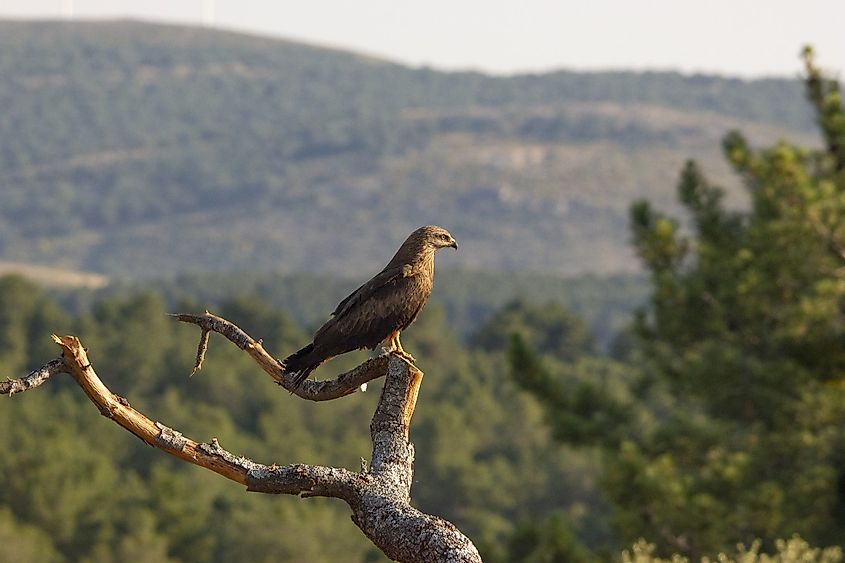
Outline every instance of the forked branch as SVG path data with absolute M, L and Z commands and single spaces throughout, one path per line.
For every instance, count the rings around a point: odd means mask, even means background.
M 298 386 L 293 384 L 293 380 L 284 373 L 280 361 L 268 353 L 260 340 L 255 340 L 235 324 L 221 317 L 207 312 L 201 315 L 191 314 L 175 314 L 171 316 L 177 320 L 199 326 L 202 330 L 194 369 L 194 373 L 201 368 L 208 345 L 208 337 L 211 332 L 215 332 L 225 337 L 250 355 L 261 368 L 282 387 L 301 398 L 316 401 L 331 400 L 354 393 L 364 384 L 383 376 L 387 367 L 388 355 L 383 355 L 372 359 L 347 372 L 338 375 L 335 379 L 319 381 L 307 380 Z

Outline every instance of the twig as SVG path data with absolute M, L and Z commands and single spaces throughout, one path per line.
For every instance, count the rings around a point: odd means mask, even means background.
M 201 335 L 198 347 L 194 366 L 191 372 L 190 376 L 192 376 L 201 369 L 208 348 L 210 333 L 209 329 L 202 329 Z

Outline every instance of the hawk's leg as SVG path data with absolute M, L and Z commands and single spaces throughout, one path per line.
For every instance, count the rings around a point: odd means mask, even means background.
M 403 357 L 415 365 L 415 358 L 403 349 L 399 337 L 400 331 L 395 331 L 384 340 L 382 347 L 386 354 L 392 352 Z
M 403 349 L 399 336 L 400 336 L 399 331 L 396 331 L 394 340 L 395 342 L 396 349 L 400 355 L 409 360 L 411 363 L 415 364 L 416 361 L 414 357 Z
M 395 342 L 395 337 L 396 333 L 394 331 L 386 338 L 381 342 L 382 353 L 386 354 L 397 350 Z

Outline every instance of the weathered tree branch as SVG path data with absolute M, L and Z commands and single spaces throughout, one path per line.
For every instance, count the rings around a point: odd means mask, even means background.
M 10 379 L 0 382 L 0 395 L 5 394 L 12 395 L 41 385 L 54 375 L 58 373 L 69 373 L 69 368 L 60 357 L 49 362 L 40 368 L 31 372 L 27 375 L 21 378 L 14 380 Z
M 344 500 L 352 509 L 352 519 L 365 535 L 389 557 L 398 561 L 419 563 L 436 562 L 480 562 L 481 558 L 471 541 L 449 522 L 410 507 L 410 490 L 413 473 L 414 449 L 408 440 L 409 427 L 423 373 L 400 356 L 389 354 L 369 361 L 332 381 L 310 383 L 303 393 L 311 400 L 326 400 L 329 396 L 340 397 L 353 392 L 361 383 L 385 375 L 385 384 L 370 428 L 373 446 L 371 467 L 358 473 L 342 468 L 294 464 L 284 466 L 264 465 L 228 452 L 214 439 L 207 443 L 199 443 L 132 408 L 127 401 L 111 392 L 96 374 L 79 339 L 75 336 L 53 337 L 63 352 L 61 357 L 20 379 L 0 383 L 0 394 L 11 394 L 32 389 L 58 373 L 69 373 L 102 414 L 145 442 L 174 456 L 217 473 L 246 486 L 247 490 L 275 494 L 330 497 Z M 209 314 L 197 316 L 179 315 L 178 319 L 200 325 L 204 334 L 196 364 L 201 363 L 209 331 L 220 332 L 250 354 L 272 376 L 275 372 L 266 368 L 279 365 L 254 340 L 232 323 Z
M 208 345 L 208 336 L 212 331 L 220 334 L 250 355 L 262 369 L 282 387 L 301 398 L 316 401 L 331 400 L 357 392 L 360 386 L 384 375 L 388 360 L 388 355 L 383 355 L 372 359 L 347 372 L 341 374 L 332 380 L 315 381 L 308 379 L 298 386 L 294 385 L 292 379 L 284 374 L 281 367 L 281 362 L 269 354 L 264 348 L 260 340 L 255 340 L 232 322 L 207 312 L 203 315 L 189 314 L 175 314 L 170 316 L 182 322 L 194 324 L 200 327 L 202 331 L 193 373 L 201 368 Z

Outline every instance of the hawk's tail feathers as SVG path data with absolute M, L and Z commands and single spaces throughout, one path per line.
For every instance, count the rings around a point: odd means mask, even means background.
M 313 343 L 306 346 L 283 360 L 282 364 L 285 375 L 293 376 L 293 387 L 298 388 L 308 377 L 312 371 L 316 368 L 319 363 L 315 364 L 306 357 L 313 351 L 314 347 Z
M 293 388 L 295 389 L 299 388 L 304 381 L 308 378 L 312 370 L 310 369 L 307 369 L 297 372 L 290 373 L 293 377 Z

